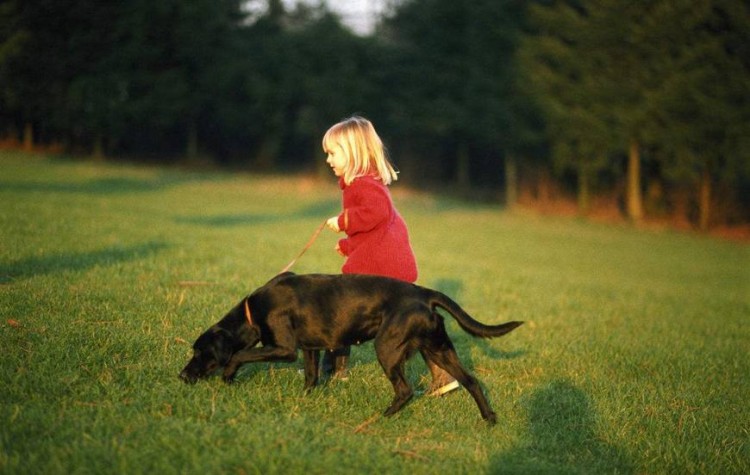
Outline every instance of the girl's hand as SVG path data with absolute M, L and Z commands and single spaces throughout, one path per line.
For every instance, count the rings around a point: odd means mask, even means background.
M 337 233 L 341 231 L 340 230 L 338 224 L 338 216 L 336 216 L 328 219 L 326 223 L 327 227 L 333 231 Z
M 339 244 L 337 243 L 335 247 L 336 252 L 343 257 L 345 257 L 345 255 L 341 249 Z

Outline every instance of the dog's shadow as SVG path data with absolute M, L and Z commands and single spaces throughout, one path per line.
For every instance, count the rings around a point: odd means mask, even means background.
M 179 224 L 187 224 L 217 228 L 222 228 L 248 226 L 272 224 L 289 222 L 291 220 L 303 220 L 317 218 L 330 215 L 336 212 L 338 204 L 333 200 L 322 200 L 286 214 L 272 212 L 249 214 L 196 215 L 182 216 L 174 216 L 174 221 Z

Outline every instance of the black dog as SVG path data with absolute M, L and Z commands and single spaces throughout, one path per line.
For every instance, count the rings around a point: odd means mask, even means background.
M 298 275 L 286 273 L 276 277 L 244 299 L 223 318 L 200 336 L 193 345 L 194 355 L 179 376 L 186 382 L 192 383 L 224 366 L 223 379 L 230 383 L 243 363 L 266 361 L 295 362 L 298 348 L 304 351 L 305 391 L 314 388 L 318 378 L 319 350 L 330 349 L 356 344 L 373 339 L 377 357 L 395 391 L 395 398 L 384 414 L 388 417 L 401 409 L 414 393 L 404 377 L 404 362 L 416 351 L 420 351 L 425 359 L 444 369 L 461 383 L 474 398 L 484 419 L 491 423 L 496 422 L 496 416 L 489 405 L 477 380 L 462 367 L 444 325 L 443 318 L 435 311 L 438 306 L 451 314 L 465 331 L 476 337 L 496 337 L 508 333 L 523 323 L 514 321 L 498 325 L 485 325 L 473 319 L 452 300 L 438 291 L 383 277 L 359 275 Z

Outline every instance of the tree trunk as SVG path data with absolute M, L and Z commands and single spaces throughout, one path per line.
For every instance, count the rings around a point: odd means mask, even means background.
M 104 160 L 104 153 L 103 138 L 101 133 L 97 133 L 95 136 L 93 146 L 93 158 L 98 161 Z
M 549 203 L 552 197 L 552 181 L 549 169 L 545 166 L 542 165 L 539 171 L 537 178 L 537 199 L 543 206 Z
M 640 156 L 638 142 L 633 138 L 630 143 L 629 150 L 627 172 L 627 211 L 629 219 L 635 222 L 640 222 L 643 218 L 643 203 L 641 189 Z
M 198 157 L 198 146 L 197 127 L 194 121 L 191 121 L 188 127 L 188 134 L 186 148 L 186 156 L 188 161 L 191 162 L 195 161 Z
M 711 189 L 711 177 L 708 168 L 704 168 L 701 176 L 699 188 L 699 229 L 702 231 L 707 231 L 710 225 Z
M 34 140 L 33 126 L 31 122 L 26 122 L 24 127 L 23 140 L 23 150 L 27 152 L 31 152 L 33 150 Z
M 456 183 L 460 190 L 469 190 L 471 185 L 470 180 L 470 157 L 468 147 L 465 143 L 459 145 L 457 156 Z
M 579 167 L 578 179 L 577 202 L 579 214 L 583 215 L 587 214 L 590 210 L 590 176 L 585 166 Z
M 517 162 L 515 157 L 511 155 L 506 155 L 505 162 L 505 187 L 506 207 L 510 209 L 516 205 L 518 197 L 518 177 Z
M 281 147 L 281 140 L 274 134 L 265 137 L 255 158 L 254 162 L 254 166 L 260 170 L 267 171 L 273 170 L 276 163 L 277 156 Z

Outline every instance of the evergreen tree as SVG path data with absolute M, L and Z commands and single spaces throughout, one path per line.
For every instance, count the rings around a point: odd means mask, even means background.
M 8 0 L 0 6 L 0 71 L 0 87 L 3 105 L 8 108 L 2 115 L 12 115 L 13 124 L 23 128 L 25 146 L 29 148 L 42 137 L 48 140 L 60 140 L 64 134 L 67 108 L 65 101 L 68 83 L 75 72 L 69 65 L 72 59 L 67 46 L 67 40 L 73 25 L 70 17 L 73 0 Z
M 395 85 L 392 89 L 394 109 L 390 114 L 410 141 L 422 137 L 425 142 L 439 143 L 453 154 L 452 176 L 460 188 L 468 189 L 471 183 L 472 162 L 479 156 L 488 155 L 496 170 L 501 168 L 501 161 L 509 146 L 512 116 L 510 99 L 514 87 L 513 62 L 514 46 L 519 33 L 520 3 L 513 1 L 479 0 L 469 3 L 446 0 L 417 0 L 400 5 L 386 25 L 391 47 L 395 48 Z
M 117 3 L 99 2 L 92 0 L 79 0 L 71 4 L 68 11 L 72 27 L 67 34 L 68 56 L 70 60 L 70 69 L 75 72 L 67 86 L 68 127 L 72 145 L 85 147 L 92 146 L 95 157 L 102 157 L 107 150 L 113 147 L 123 132 L 121 125 L 121 113 L 126 101 L 125 89 L 127 82 L 117 60 L 116 25 L 121 12 Z
M 653 132 L 663 153 L 664 168 L 670 177 L 680 183 L 691 183 L 695 185 L 698 205 L 698 227 L 706 230 L 711 223 L 712 194 L 716 182 L 736 186 L 738 177 L 747 176 L 750 169 L 750 81 L 750 8 L 746 2 L 731 0 L 662 0 L 646 19 L 646 32 L 655 57 L 659 58 L 656 69 L 661 81 L 652 95 Z
M 611 155 L 623 148 L 627 132 L 623 124 L 628 112 L 637 106 L 637 93 L 630 78 L 637 69 L 633 52 L 628 41 L 627 19 L 618 1 L 589 2 L 583 0 L 533 4 L 531 9 L 532 33 L 525 38 L 520 51 L 521 63 L 545 113 L 555 167 L 560 172 L 571 170 L 576 173 L 579 210 L 588 211 L 592 189 L 600 172 L 612 168 Z M 641 215 L 636 211 L 632 217 L 637 218 Z
M 198 0 L 190 2 L 167 0 L 158 2 L 135 0 L 128 3 L 119 22 L 119 50 L 114 53 L 127 78 L 127 109 L 124 114 L 132 133 L 136 133 L 148 148 L 166 147 L 165 152 L 179 149 L 190 158 L 198 153 L 199 134 L 211 134 L 212 122 L 211 114 L 215 98 L 222 96 L 219 86 L 224 84 L 230 67 L 227 53 L 235 51 L 232 47 L 232 36 L 242 17 L 239 0 Z M 132 144 L 139 149 L 142 144 Z

